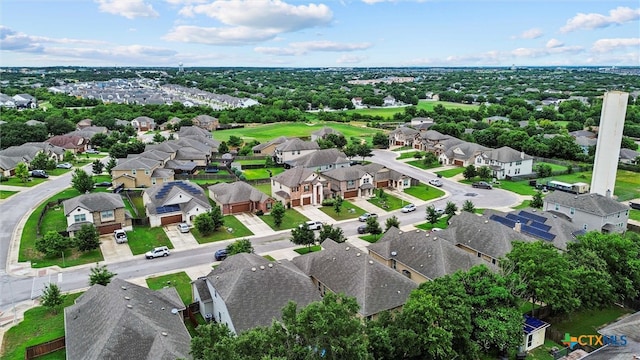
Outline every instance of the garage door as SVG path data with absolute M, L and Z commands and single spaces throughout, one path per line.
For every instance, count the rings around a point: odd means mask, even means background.
M 376 188 L 384 188 L 388 186 L 388 181 L 379 181 L 381 182 L 376 182 Z
M 303 205 L 307 205 L 311 204 L 311 197 L 307 197 L 302 199 L 303 201 Z
M 291 201 L 291 206 L 300 206 L 300 199 L 295 199 Z
M 176 215 L 174 215 L 162 217 L 161 220 L 161 225 L 165 225 L 182 222 L 182 215 L 180 214 Z
M 249 203 L 245 203 L 243 204 L 234 204 L 232 207 L 232 213 L 236 213 L 249 212 L 250 210 L 250 205 Z
M 344 198 L 350 198 L 357 197 L 358 191 L 359 190 L 354 190 L 350 191 L 345 191 L 344 196 Z
M 464 161 L 462 160 L 454 160 L 454 165 L 463 166 L 464 166 Z
M 101 235 L 113 233 L 114 230 L 121 229 L 122 226 L 119 222 L 118 224 L 114 224 L 106 225 L 98 227 L 98 230 Z

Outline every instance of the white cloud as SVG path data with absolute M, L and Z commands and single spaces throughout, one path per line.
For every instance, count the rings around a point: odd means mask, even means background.
M 268 40 L 275 38 L 278 32 L 273 30 L 259 30 L 246 27 L 236 27 L 224 28 L 191 26 L 187 25 L 182 25 L 174 28 L 162 38 L 168 41 L 198 43 L 212 45 L 239 45 L 252 44 Z
M 265 54 L 283 56 L 302 55 L 311 52 L 348 52 L 369 49 L 372 45 L 369 43 L 341 43 L 330 41 L 310 41 L 306 42 L 298 42 L 290 43 L 288 47 L 284 48 L 266 47 L 256 47 L 254 51 Z
M 26 52 L 41 52 L 47 43 L 52 44 L 92 45 L 94 46 L 106 44 L 103 41 L 67 38 L 55 38 L 40 36 L 35 36 L 29 35 L 15 31 L 5 26 L 0 25 L 0 48 L 4 50 L 12 50 Z
M 554 42 L 550 40 L 545 48 L 519 48 L 515 49 L 510 52 L 511 55 L 520 58 L 536 58 L 559 54 L 576 53 L 584 52 L 584 48 L 580 46 L 565 46 L 561 44 Z M 550 42 L 552 46 L 548 46 Z
M 614 25 L 619 25 L 640 19 L 640 8 L 634 9 L 627 7 L 619 7 L 609 11 L 609 16 L 595 13 L 583 14 L 585 13 L 579 13 L 575 16 L 567 21 L 567 23 L 559 30 L 564 33 L 578 30 L 602 28 Z
M 154 10 L 152 5 L 144 3 L 144 0 L 95 0 L 99 5 L 99 11 L 117 15 L 119 15 L 131 19 L 142 17 L 157 17 L 160 15 Z
M 634 47 L 637 49 L 640 45 L 640 38 L 615 38 L 613 39 L 602 39 L 598 40 L 593 44 L 592 51 L 599 53 L 609 52 L 627 48 L 628 47 Z
M 206 0 L 164 0 L 168 3 L 174 5 L 181 5 L 199 3 L 204 3 L 208 1 Z
M 546 43 L 546 47 L 549 48 L 555 48 L 563 46 L 565 44 L 560 41 L 554 38 L 552 38 Z
M 542 30 L 541 30 L 537 28 L 533 28 L 524 31 L 520 34 L 515 36 L 510 37 L 513 39 L 535 39 L 541 37 L 543 34 Z
M 365 56 L 360 56 L 349 54 L 345 54 L 336 60 L 336 63 L 341 64 L 354 64 L 359 63 L 366 60 L 368 58 Z
M 257 47 L 253 50 L 259 53 L 267 55 L 282 56 L 294 56 L 299 55 L 301 54 L 298 49 L 288 48 L 266 47 Z
M 429 0 L 360 0 L 363 2 L 367 4 L 373 4 L 385 2 L 391 2 L 395 3 L 400 2 L 415 2 L 420 3 L 428 1 Z

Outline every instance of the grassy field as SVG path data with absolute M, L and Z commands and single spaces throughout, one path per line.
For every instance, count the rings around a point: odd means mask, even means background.
M 516 206 L 512 207 L 514 210 L 518 210 L 528 208 L 530 205 L 531 200 L 524 200 L 522 203 Z
M 640 221 L 640 210 L 631 209 L 630 213 L 629 218 L 633 220 Z
M 553 172 L 561 171 L 565 171 L 567 170 L 567 166 L 550 163 L 544 162 L 535 162 L 534 167 L 533 165 L 534 172 L 537 165 L 541 164 L 550 166 Z
M 426 165 L 422 159 L 418 160 L 414 160 L 408 161 L 405 163 L 408 164 L 424 170 L 434 168 L 442 166 L 437 162 Z
M 241 238 L 253 235 L 253 233 L 233 215 L 224 216 L 224 226 L 213 233 L 206 236 L 201 235 L 196 228 L 192 228 L 191 232 L 195 238 L 200 244 L 236 238 Z
M 26 182 L 24 182 L 16 177 L 12 177 L 5 180 L 7 181 L 2 181 L 0 184 L 5 185 L 12 186 L 31 187 L 47 181 L 47 179 L 39 178 L 31 178 Z
M 313 252 L 319 251 L 321 250 L 321 246 L 319 245 L 312 245 L 314 246 L 307 247 L 307 246 L 295 249 L 293 250 L 297 253 L 301 255 L 302 255 Z
M 464 167 L 457 167 L 455 168 L 450 169 L 434 172 L 437 174 L 442 176 L 446 178 L 450 178 L 456 175 L 463 173 L 465 169 Z
M 260 218 L 275 231 L 289 229 L 296 227 L 301 224 L 309 220 L 306 216 L 293 209 L 287 209 L 286 211 L 280 227 L 276 227 L 273 216 L 269 215 L 265 215 Z
M 170 249 L 174 249 L 172 244 L 162 227 L 149 227 L 137 226 L 131 231 L 127 232 L 128 243 L 133 255 L 143 254 L 148 251 L 149 251 L 155 247 L 166 246 Z
M 18 191 L 0 190 L 0 199 L 6 199 L 15 194 L 19 192 Z
M 499 184 L 493 184 L 494 188 L 502 189 L 516 193 L 522 195 L 534 195 L 537 190 L 533 187 L 529 185 L 528 181 L 518 181 L 516 182 L 504 179 L 506 180 L 500 180 Z
M 362 126 L 355 126 L 350 124 L 327 122 L 319 122 L 314 124 L 300 123 L 281 123 L 252 126 L 248 126 L 244 128 L 216 131 L 213 134 L 215 139 L 219 141 L 227 141 L 231 135 L 237 136 L 242 138 L 246 141 L 256 140 L 262 143 L 267 142 L 280 136 L 295 137 L 310 137 L 312 132 L 319 130 L 326 126 L 330 127 L 342 133 L 348 140 L 352 137 L 361 138 L 370 138 L 377 132 L 382 130 L 369 128 Z
M 5 351 L 2 359 L 11 360 L 23 360 L 25 357 L 26 347 L 35 345 L 50 341 L 65 335 L 64 330 L 64 312 L 61 308 L 57 314 L 53 314 L 49 309 L 42 306 L 38 306 L 28 310 L 24 314 L 24 320 L 18 324 L 8 329 L 4 336 L 3 343 L 3 347 Z M 73 304 L 76 299 L 83 293 L 75 293 L 66 295 L 63 307 L 67 307 Z M 48 359 L 65 359 L 65 351 L 59 351 L 55 353 L 62 356 L 48 357 Z M 40 357 L 37 359 L 44 359 L 47 357 Z
M 614 306 L 609 308 L 594 310 L 586 310 L 578 311 L 566 316 L 565 318 L 559 321 L 552 322 L 552 327 L 561 333 L 580 334 L 597 334 L 597 329 L 605 325 L 614 321 L 621 316 L 633 312 L 632 310 Z
M 146 282 L 149 288 L 153 290 L 158 290 L 167 287 L 175 287 L 182 300 L 185 305 L 188 305 L 192 303 L 191 280 L 185 271 L 160 276 L 147 278 Z
M 319 209 L 321 211 L 333 218 L 333 219 L 338 221 L 343 220 L 352 219 L 356 218 L 365 213 L 364 210 L 356 206 L 352 203 L 348 201 L 343 201 L 340 214 L 337 214 L 332 206 L 324 206 Z
M 376 234 L 378 235 L 372 234 L 366 234 L 368 235 L 363 235 L 359 236 L 359 238 L 370 243 L 375 243 L 385 234 Z
M 285 171 L 285 169 L 281 167 L 270 167 L 272 168 L 251 169 L 241 170 L 245 176 L 247 180 L 266 179 L 270 178 L 271 176 L 275 176 Z M 270 169 L 271 175 L 269 172 Z
M 49 209 L 45 214 L 42 220 L 41 225 L 41 234 L 45 234 L 49 231 L 53 231 L 60 232 L 65 231 L 67 227 L 66 217 L 64 213 L 63 207 L 64 206 L 60 205 Z
M 391 118 L 397 113 L 404 113 L 404 107 L 395 107 L 391 108 L 387 107 L 386 108 L 380 107 L 382 108 L 356 109 L 352 110 L 348 110 L 344 113 L 350 114 L 351 113 L 358 113 L 363 115 L 378 116 L 385 118 Z M 457 108 L 465 110 L 474 110 L 478 108 L 478 105 L 473 105 L 454 103 L 449 102 L 431 101 L 427 101 L 423 100 L 418 102 L 417 109 L 423 109 L 429 111 L 433 111 L 434 106 L 438 104 L 442 105 L 446 108 Z
M 404 152 L 399 155 L 396 159 L 397 160 L 412 158 L 414 158 L 416 154 L 423 154 L 423 152 L 419 151 L 407 151 L 409 152 Z
M 51 176 L 59 176 L 74 170 L 74 168 L 69 169 L 59 168 L 55 168 L 57 169 L 46 170 L 47 174 L 48 174 Z
M 371 203 L 384 210 L 389 211 L 396 210 L 401 208 L 405 205 L 409 204 L 408 202 L 396 197 L 386 193 L 386 196 L 384 200 L 381 199 L 377 196 L 373 198 L 366 200 Z
M 271 184 L 269 183 L 265 183 L 261 184 L 257 184 L 252 186 L 270 196 L 272 196 L 271 189 Z
M 422 183 L 419 185 L 404 189 L 404 192 L 410 195 L 425 201 L 435 199 L 440 197 L 444 195 L 444 191 L 432 186 Z
M 617 173 L 615 190 L 613 195 L 617 196 L 619 201 L 624 201 L 640 197 L 640 174 L 625 170 L 618 170 Z M 561 175 L 543 179 L 539 179 L 538 182 L 546 183 L 546 180 L 556 180 L 569 183 L 582 182 L 589 184 L 591 183 L 592 173 L 590 172 L 577 172 L 577 173 Z

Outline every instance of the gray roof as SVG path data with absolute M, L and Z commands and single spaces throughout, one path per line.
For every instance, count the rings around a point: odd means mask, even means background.
M 220 141 L 213 139 L 210 137 L 199 135 L 182 135 L 179 139 L 184 139 L 193 140 L 209 147 L 213 150 L 211 151 L 216 151 L 220 144 Z
M 544 203 L 554 204 L 558 204 L 588 213 L 600 216 L 606 216 L 630 209 L 630 207 L 613 199 L 595 193 L 576 195 L 559 191 L 554 191 L 546 196 L 544 199 Z
M 173 314 L 174 300 L 166 297 L 165 292 L 154 291 L 125 281 L 115 277 L 107 286 L 94 285 L 76 300 L 75 304 L 64 309 L 64 315 L 67 359 L 115 359 L 122 358 L 156 360 L 173 360 L 177 358 L 190 358 L 190 336 L 179 313 Z M 176 292 L 175 287 L 168 290 Z
M 62 202 L 65 215 L 69 215 L 73 210 L 79 207 L 86 209 L 92 212 L 98 212 L 117 209 L 125 207 L 122 197 L 118 194 L 98 192 L 98 193 L 83 194 Z
M 153 214 L 157 212 L 155 208 L 172 204 L 167 203 L 168 200 L 172 199 L 177 195 L 185 195 L 192 200 L 179 203 L 181 211 L 185 211 L 196 205 L 208 209 L 212 208 L 203 189 L 198 185 L 189 181 L 184 180 L 182 181 L 173 181 L 154 185 L 148 188 L 144 191 L 148 196 L 152 205 L 147 207 L 148 212 Z
M 428 130 L 426 131 L 421 133 L 421 138 L 431 141 L 439 141 L 448 139 L 452 138 L 452 136 L 443 134 L 435 130 Z
M 636 312 L 602 328 L 597 332 L 603 335 L 617 335 L 618 337 L 622 335 L 626 336 L 627 343 L 623 346 L 608 346 L 602 347 L 590 353 L 580 359 L 593 360 L 630 360 L 634 359 L 633 354 L 640 354 L 640 312 Z
M 278 145 L 283 143 L 289 140 L 288 138 L 284 136 L 280 136 L 280 137 L 274 139 L 268 142 L 259 144 L 253 147 L 252 150 L 255 151 L 260 151 L 266 148 L 271 145 L 275 144 Z
M 316 136 L 323 137 L 329 134 L 335 134 L 340 136 L 342 133 L 332 128 L 326 126 L 321 129 L 313 132 L 311 134 Z
M 144 158 L 162 161 L 169 159 L 170 159 L 172 154 L 168 152 L 158 149 L 148 149 L 141 153 L 137 154 L 129 154 L 127 155 L 127 159 L 138 158 Z
M 155 124 L 155 120 L 154 119 L 147 116 L 140 116 L 135 118 L 131 121 L 135 121 L 139 123 L 145 122 L 151 124 Z
M 570 132 L 568 134 L 574 137 L 586 137 L 593 138 L 597 135 L 595 133 L 587 130 L 578 130 Z
M 316 279 L 327 287 L 333 293 L 343 293 L 348 296 L 355 297 L 360 307 L 359 313 L 366 317 L 387 310 L 393 309 L 404 305 L 411 291 L 417 287 L 415 283 L 403 275 L 388 267 L 376 261 L 370 256 L 348 242 L 339 244 L 328 238 L 322 244 L 324 250 L 296 257 L 291 261 L 308 275 Z
M 318 174 L 311 170 L 303 168 L 291 168 L 273 177 L 272 179 L 279 183 L 288 187 L 292 187 L 297 186 L 303 183 L 309 179 L 313 179 L 309 181 L 312 182 L 319 178 Z
M 431 233 L 420 230 L 403 232 L 392 226 L 377 242 L 368 246 L 369 252 L 374 252 L 386 260 L 394 259 L 399 262 L 428 278 L 433 279 L 454 273 L 459 270 L 467 270 L 476 264 L 486 264 L 486 262 L 464 250 L 457 247 L 450 242 L 439 238 L 437 233 Z
M 272 325 L 273 320 L 282 318 L 282 308 L 290 301 L 294 301 L 300 309 L 313 302 L 321 300 L 320 294 L 309 277 L 288 261 L 271 262 L 261 256 L 254 254 L 241 253 L 229 257 L 207 275 L 207 279 L 219 295 L 223 298 L 237 334 L 255 327 Z
M 329 178 L 339 181 L 357 180 L 362 178 L 362 177 L 369 172 L 365 170 L 362 166 L 355 165 L 357 166 L 346 167 L 330 170 L 323 173 L 323 175 Z
M 405 136 L 406 137 L 412 137 L 419 133 L 418 131 L 412 128 L 405 126 L 401 126 L 397 128 L 390 132 L 390 136 L 392 136 L 396 134 L 401 134 Z
M 111 170 L 130 170 L 137 169 L 135 170 L 143 169 L 150 170 L 155 168 L 160 165 L 160 161 L 143 157 L 137 157 L 130 159 L 118 159 L 118 164 Z
M 620 159 L 628 159 L 633 160 L 637 157 L 640 156 L 640 152 L 635 151 L 630 149 L 625 148 L 621 148 L 620 151 Z
M 390 179 L 393 180 L 399 180 L 403 178 L 409 176 L 402 173 L 392 169 L 390 169 L 382 165 L 375 163 L 371 163 L 366 165 L 362 165 L 363 169 L 374 176 L 374 181 L 382 181 Z
M 342 151 L 334 148 L 323 149 L 307 154 L 286 162 L 290 167 L 298 167 L 313 168 L 330 165 L 345 164 L 349 164 L 350 162 Z
M 33 119 L 25 122 L 26 125 L 30 126 L 41 125 L 45 125 L 45 123 L 41 121 L 33 120 Z
M 304 141 L 295 137 L 294 139 L 290 139 L 276 147 L 277 151 L 282 151 L 305 150 L 316 150 L 320 149 L 319 145 L 315 142 L 309 141 Z
M 175 172 L 171 169 L 165 168 L 157 168 L 155 169 L 154 169 L 151 175 L 151 178 L 155 178 L 157 179 L 161 178 L 164 179 L 173 178 Z
M 165 169 L 169 169 L 185 171 L 192 171 L 197 167 L 196 163 L 192 161 L 174 160 L 170 160 L 165 163 Z
M 449 147 L 445 152 L 446 156 L 451 159 L 451 158 L 462 159 L 468 159 L 472 156 L 477 152 L 491 150 L 486 147 L 479 144 L 464 141 L 460 141 Z
M 270 198 L 268 195 L 255 188 L 249 184 L 241 181 L 237 181 L 232 183 L 220 183 L 210 186 L 209 185 L 210 196 L 219 203 L 224 205 L 250 201 L 253 202 L 263 202 Z
M 200 114 L 192 119 L 198 121 L 202 124 L 208 124 L 217 121 L 218 119 L 209 115 L 204 114 Z
M 507 163 L 533 159 L 533 157 L 527 155 L 523 152 L 521 152 L 507 146 L 503 146 L 503 147 L 496 149 L 483 152 L 483 156 L 491 160 L 494 160 L 503 163 Z
M 597 145 L 597 139 L 580 136 L 575 138 L 575 142 L 577 145 L 584 146 L 593 146 Z

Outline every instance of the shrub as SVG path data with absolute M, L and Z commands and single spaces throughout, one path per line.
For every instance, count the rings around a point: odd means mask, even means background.
M 260 209 L 256 211 L 255 214 L 255 215 L 259 216 L 263 216 L 264 214 L 263 210 Z
M 322 201 L 322 206 L 333 206 L 335 201 L 333 198 L 327 198 Z

